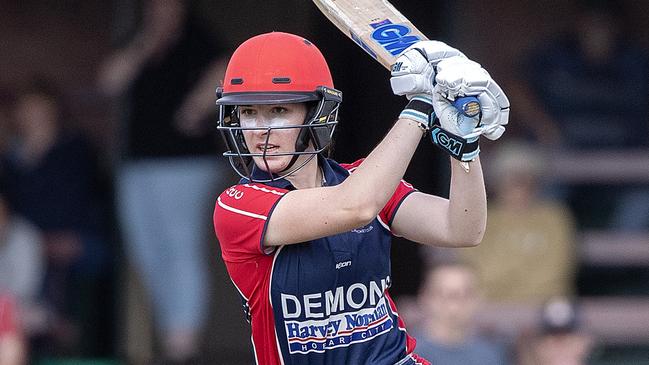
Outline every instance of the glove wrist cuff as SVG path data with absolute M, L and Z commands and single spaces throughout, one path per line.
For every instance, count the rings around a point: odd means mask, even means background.
M 431 137 L 433 144 L 454 158 L 460 161 L 465 162 L 473 161 L 478 155 L 480 151 L 478 140 L 478 137 L 466 138 L 456 135 L 442 128 L 439 124 L 436 123 L 432 125 L 431 132 Z
M 427 131 L 431 129 L 435 116 L 431 98 L 420 96 L 414 96 L 409 102 L 399 116 L 401 118 L 409 119 L 419 123 L 423 130 Z

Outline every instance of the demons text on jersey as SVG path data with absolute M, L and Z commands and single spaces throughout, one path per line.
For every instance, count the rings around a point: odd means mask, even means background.
M 388 332 L 394 327 L 394 322 L 389 312 L 389 306 L 384 294 L 391 281 L 388 277 L 380 282 L 370 281 L 368 285 L 361 283 L 355 283 L 347 287 L 341 286 L 323 293 L 315 293 L 299 296 L 281 293 L 281 304 L 286 334 L 290 352 L 295 353 L 323 352 L 328 349 L 346 346 L 359 342 L 364 342 Z

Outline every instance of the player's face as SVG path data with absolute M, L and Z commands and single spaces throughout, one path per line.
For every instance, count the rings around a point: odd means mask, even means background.
M 238 108 L 240 124 L 244 128 L 261 128 L 257 130 L 247 130 L 243 132 L 247 147 L 251 153 L 266 154 L 265 161 L 263 157 L 253 157 L 257 167 L 267 171 L 266 162 L 272 173 L 277 173 L 282 171 L 287 167 L 292 159 L 292 155 L 277 156 L 277 154 L 295 152 L 295 143 L 301 128 L 280 128 L 302 125 L 306 116 L 307 110 L 305 103 L 294 103 L 292 104 L 258 105 L 242 106 Z M 268 129 L 269 127 L 278 128 L 280 129 Z

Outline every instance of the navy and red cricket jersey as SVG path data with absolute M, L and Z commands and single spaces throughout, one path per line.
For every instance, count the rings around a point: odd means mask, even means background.
M 266 365 L 285 364 L 362 364 L 385 365 L 427 363 L 412 353 L 416 341 L 406 333 L 405 327 L 388 292 L 391 283 L 390 272 L 391 221 L 404 198 L 415 190 L 410 184 L 402 181 L 380 214 L 368 225 L 343 233 L 303 243 L 274 247 L 262 246 L 266 225 L 278 201 L 293 188 L 288 180 L 280 179 L 266 184 L 252 183 L 243 178 L 239 184 L 224 191 L 218 198 L 214 213 L 215 231 L 221 246 L 222 256 L 232 280 L 242 297 L 247 318 L 252 328 L 252 344 L 257 363 Z M 347 165 L 340 165 L 333 161 L 319 158 L 327 186 L 340 184 L 362 161 Z

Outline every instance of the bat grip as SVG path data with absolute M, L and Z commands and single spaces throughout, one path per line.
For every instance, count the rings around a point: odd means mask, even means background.
M 468 117 L 474 117 L 480 114 L 480 104 L 478 98 L 474 96 L 467 96 L 461 97 L 456 99 L 453 104 L 462 114 Z

